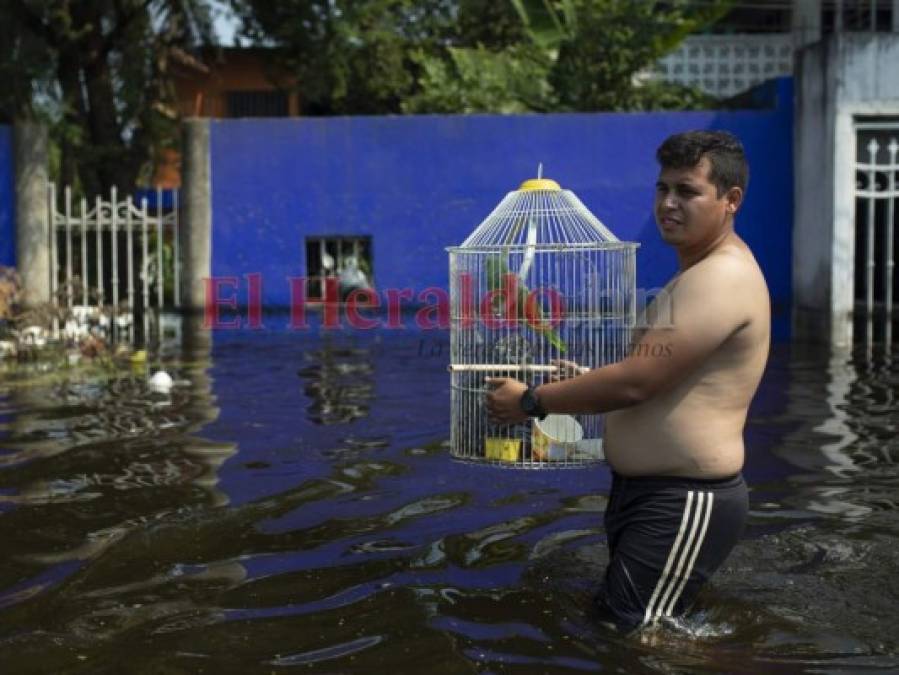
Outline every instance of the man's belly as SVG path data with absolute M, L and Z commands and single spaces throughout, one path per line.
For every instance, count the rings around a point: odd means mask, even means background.
M 699 478 L 716 478 L 734 475 L 742 469 L 744 457 L 742 433 L 745 415 L 722 412 L 679 410 L 644 404 L 636 407 L 606 414 L 604 448 L 607 461 L 616 472 L 628 476 L 653 475 L 680 476 Z

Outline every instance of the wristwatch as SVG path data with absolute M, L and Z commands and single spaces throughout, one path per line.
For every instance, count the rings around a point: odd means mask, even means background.
M 529 385 L 525 391 L 524 391 L 520 400 L 520 406 L 523 412 L 530 417 L 536 417 L 542 420 L 547 416 L 547 412 L 540 403 L 533 386 Z

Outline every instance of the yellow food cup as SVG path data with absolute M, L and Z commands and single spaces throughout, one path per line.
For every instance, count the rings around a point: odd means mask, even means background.
M 516 462 L 520 459 L 521 443 L 521 439 L 493 438 L 489 437 L 485 439 L 485 451 L 486 459 L 507 462 Z

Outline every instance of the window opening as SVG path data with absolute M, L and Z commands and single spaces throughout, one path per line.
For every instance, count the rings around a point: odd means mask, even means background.
M 341 235 L 325 237 L 306 237 L 307 297 L 309 301 L 318 302 L 325 300 L 326 279 L 335 279 L 341 300 L 345 300 L 354 290 L 374 288 L 371 236 L 351 236 Z

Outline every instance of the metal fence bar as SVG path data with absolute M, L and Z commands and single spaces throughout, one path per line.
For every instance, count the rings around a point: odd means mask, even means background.
M 127 275 L 128 307 L 133 317 L 134 305 L 134 268 L 132 213 L 132 207 L 133 197 L 129 196 L 125 199 L 126 219 L 126 235 Z
M 110 193 L 111 199 L 111 220 L 110 224 L 111 238 L 111 261 L 112 303 L 111 330 L 114 341 L 117 337 L 118 327 L 117 321 L 119 298 L 119 281 L 117 228 L 118 214 L 117 187 L 113 186 Z
M 867 198 L 867 211 L 865 253 L 865 294 L 866 310 L 869 316 L 873 313 L 874 297 L 875 258 L 874 243 L 875 231 L 876 201 L 872 198 Z M 868 187 L 873 193 L 875 189 L 876 171 L 874 166 L 879 145 L 876 140 L 872 138 L 866 148 L 869 154 Z
M 97 290 L 97 301 L 98 307 L 102 307 L 104 302 L 103 273 L 102 234 L 102 223 L 103 225 L 102 212 L 103 203 L 101 197 L 97 196 L 95 201 L 96 217 L 96 227 L 95 231 L 96 241 L 96 268 Z
M 149 244 L 148 239 L 148 204 L 145 197 L 141 203 L 141 220 L 142 229 L 141 233 L 142 243 L 142 252 L 141 265 L 142 275 L 143 325 L 143 338 L 146 343 L 148 336 L 149 302 L 149 257 L 148 248 Z
M 162 189 L 157 186 L 156 195 L 157 241 L 157 292 L 158 306 L 161 311 L 164 305 L 164 285 L 163 281 L 164 277 L 163 273 L 164 269 L 163 243 L 164 229 L 162 206 Z
M 133 340 L 135 311 L 139 305 L 143 308 L 144 335 L 149 338 L 149 330 L 154 324 L 149 315 L 155 298 L 155 309 L 162 310 L 170 303 L 180 307 L 180 283 L 181 277 L 177 193 L 173 192 L 174 211 L 166 215 L 163 206 L 163 188 L 156 188 L 157 204 L 154 215 L 146 198 L 137 206 L 132 196 L 119 201 L 117 187 L 111 187 L 108 202 L 101 196 L 79 198 L 79 212 L 75 213 L 73 192 L 70 186 L 65 187 L 62 209 L 57 207 L 58 187 L 54 184 L 47 184 L 46 200 L 49 227 L 50 289 L 56 303 L 71 309 L 75 305 L 101 308 L 110 301 L 112 310 L 110 333 L 114 341 L 126 330 L 125 322 L 119 322 L 120 303 L 126 307 L 131 319 L 127 332 Z M 174 255 L 171 264 L 167 260 L 166 244 L 169 227 L 171 232 Z M 166 274 L 173 274 L 174 286 L 171 296 L 166 298 Z M 104 240 L 106 231 L 110 233 L 110 265 L 104 264 L 107 246 Z M 125 281 L 120 277 L 120 263 L 127 269 Z M 120 247 L 119 239 L 121 228 L 125 228 L 125 240 Z M 106 295 L 106 275 L 111 285 L 111 297 Z M 81 277 L 76 290 L 76 266 Z M 155 248 L 151 246 L 151 232 L 156 238 Z M 58 334 L 58 321 L 54 321 L 54 334 Z M 76 246 L 79 250 L 79 261 L 74 259 Z M 120 262 L 120 248 L 127 259 Z M 135 237 L 140 237 L 139 251 L 137 245 Z M 66 247 L 64 260 L 60 249 Z M 152 283 L 157 285 L 156 292 L 152 292 Z M 66 299 L 62 300 L 61 291 L 65 291 Z M 96 238 L 90 242 L 91 230 Z
M 70 186 L 66 186 L 65 193 L 65 220 L 66 242 L 66 283 L 65 290 L 67 298 L 67 306 L 71 308 L 73 300 L 71 283 L 73 262 L 72 257 L 72 196 Z
M 56 185 L 51 183 L 48 190 L 48 205 L 50 228 L 50 269 L 51 273 L 50 282 L 51 298 L 54 303 L 57 301 L 58 285 L 58 239 L 56 209 Z
M 181 265 L 180 254 L 180 246 L 179 241 L 180 237 L 179 226 L 179 209 L 178 190 L 173 190 L 173 244 L 174 304 L 176 308 L 180 308 L 181 304 L 180 291 L 180 269 Z
M 80 203 L 80 235 L 81 257 L 80 265 L 81 271 L 81 282 L 82 288 L 81 305 L 89 305 L 88 296 L 87 243 L 86 239 L 88 219 L 88 212 L 87 199 L 82 197 Z
M 893 306 L 894 244 L 894 238 L 896 221 L 895 214 L 895 205 L 897 197 L 896 182 L 896 172 L 891 169 L 888 173 L 888 189 L 887 214 L 885 225 L 884 278 L 884 301 L 886 314 L 888 318 L 887 323 L 889 324 Z M 899 144 L 896 138 L 892 138 L 888 146 L 890 165 L 895 168 Z

